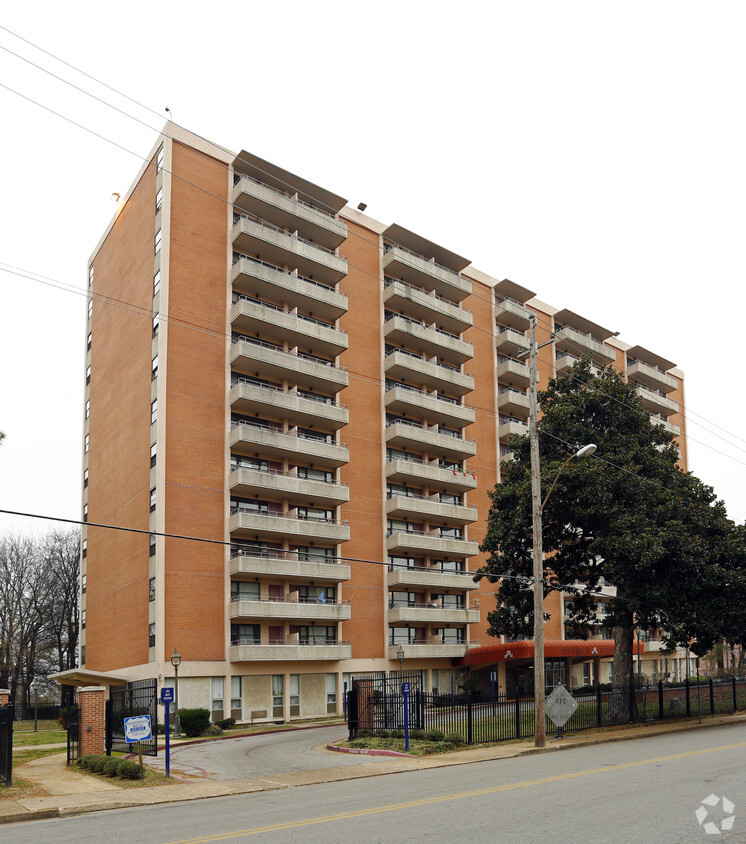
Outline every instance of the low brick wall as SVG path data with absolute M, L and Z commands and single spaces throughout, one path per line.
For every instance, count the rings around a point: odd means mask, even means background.
M 105 705 L 106 691 L 105 687 L 92 686 L 79 688 L 77 692 L 79 711 L 79 752 L 81 756 L 89 754 L 103 754 L 105 750 Z

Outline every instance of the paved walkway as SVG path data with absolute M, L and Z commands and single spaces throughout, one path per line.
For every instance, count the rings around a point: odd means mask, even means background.
M 370 762 L 360 755 L 360 765 L 299 771 L 240 781 L 216 781 L 205 777 L 180 781 L 166 786 L 135 789 L 123 789 L 104 779 L 80 773 L 66 766 L 66 753 L 55 754 L 27 762 L 16 769 L 18 776 L 37 785 L 46 795 L 14 799 L 0 799 L 0 823 L 75 815 L 100 810 L 148 805 L 287 788 L 303 785 L 352 779 L 414 770 L 448 766 L 520 756 L 528 753 L 547 752 L 581 746 L 641 738 L 717 726 L 746 724 L 746 714 L 740 715 L 707 717 L 701 724 L 696 720 L 664 722 L 594 733 L 577 733 L 555 741 L 548 737 L 546 749 L 535 749 L 531 741 L 527 741 L 473 748 L 457 752 L 426 757 L 389 757 Z M 326 750 L 323 745 L 314 749 Z

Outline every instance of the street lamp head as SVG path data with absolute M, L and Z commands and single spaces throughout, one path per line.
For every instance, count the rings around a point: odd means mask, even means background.
M 401 660 L 403 659 L 405 654 L 404 649 L 402 645 L 400 645 L 397 654 L 398 659 Z
M 177 670 L 181 663 L 182 659 L 178 652 L 176 648 L 175 648 L 174 652 L 170 659 L 172 666 Z
M 575 453 L 574 457 L 581 458 L 589 456 L 593 454 L 597 449 L 596 444 L 591 443 L 581 448 Z

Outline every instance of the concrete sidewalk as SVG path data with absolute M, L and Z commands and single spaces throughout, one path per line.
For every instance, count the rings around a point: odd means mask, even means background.
M 717 726 L 746 724 L 746 714 L 722 716 L 709 716 L 700 723 L 695 719 L 671 722 L 661 722 L 592 733 L 577 733 L 555 741 L 548 736 L 546 748 L 535 749 L 531 740 L 472 748 L 452 753 L 421 757 L 394 757 L 373 763 L 362 762 L 356 766 L 297 772 L 239 781 L 215 781 L 208 779 L 174 780 L 173 784 L 139 789 L 122 789 L 108 780 L 82 773 L 66 766 L 66 754 L 62 752 L 27 762 L 16 769 L 18 776 L 35 784 L 46 795 L 15 799 L 3 799 L 0 790 L 0 823 L 68 816 L 101 810 L 169 803 L 211 797 L 242 794 L 409 771 L 515 757 L 531 753 L 539 753 L 687 731 Z M 327 750 L 323 745 L 314 749 Z

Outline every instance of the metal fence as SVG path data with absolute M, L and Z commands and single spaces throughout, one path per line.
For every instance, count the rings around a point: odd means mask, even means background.
M 67 746 L 67 765 L 71 765 L 79 758 L 80 752 L 80 737 L 79 706 L 72 704 L 66 707 L 66 712 L 67 734 L 66 738 Z
M 124 719 L 132 716 L 149 715 L 151 720 L 152 736 L 151 740 L 141 742 L 142 754 L 148 756 L 157 756 L 157 679 L 129 682 L 125 689 L 111 689 L 109 700 L 106 703 L 106 724 L 105 747 L 108 756 L 113 752 L 132 752 L 136 746 L 126 740 L 124 728 Z
M 27 706 L 24 704 L 16 705 L 15 714 L 16 721 L 25 720 L 57 720 L 60 716 L 61 705 L 56 704 L 43 704 Z
M 563 728 L 563 732 L 575 732 L 599 727 L 691 716 L 731 712 L 746 709 L 746 681 L 733 678 L 723 681 L 708 681 L 698 684 L 687 681 L 679 686 L 659 684 L 643 687 L 590 688 L 572 692 L 578 706 Z M 458 735 L 464 743 L 496 742 L 533 737 L 535 724 L 534 699 L 517 690 L 511 695 L 456 695 L 427 693 L 413 686 L 409 699 L 409 730 L 440 731 L 446 735 Z M 365 730 L 374 734 L 404 730 L 404 699 L 401 690 L 401 677 L 394 681 L 354 680 L 348 702 L 348 727 L 351 740 Z M 547 717 L 545 726 L 548 735 L 557 729 Z
M 13 735 L 14 708 L 12 704 L 0 705 L 0 782 L 8 787 L 12 787 L 12 757 Z

